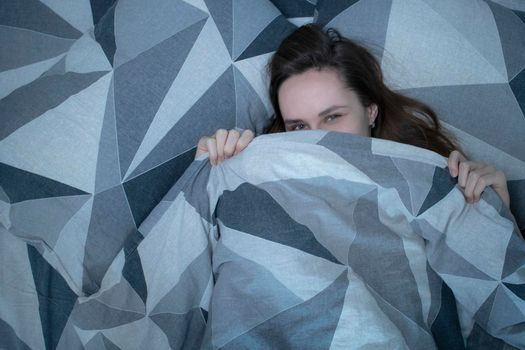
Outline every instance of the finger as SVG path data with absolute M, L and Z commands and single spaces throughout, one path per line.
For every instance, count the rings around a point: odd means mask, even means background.
M 481 196 L 481 195 L 489 184 L 491 180 L 491 176 L 492 175 L 488 174 L 479 179 L 479 180 L 476 184 L 473 190 L 473 194 L 474 202 L 478 202 L 480 200 Z
M 481 169 L 480 178 L 477 182 L 473 190 L 473 196 L 475 202 L 479 201 L 483 192 L 487 187 L 491 186 L 504 202 L 507 196 L 508 198 L 508 192 L 506 184 L 506 180 L 505 175 L 501 172 L 490 166 L 486 166 L 488 167 Z
M 458 183 L 461 187 L 465 188 L 466 187 L 467 179 L 468 177 L 470 172 L 480 168 L 481 167 L 485 165 L 483 164 L 478 162 L 470 161 L 461 161 L 459 164 Z
M 491 177 L 490 181 L 492 187 L 496 192 L 499 196 L 506 207 L 510 209 L 510 197 L 507 185 L 507 180 L 505 175 L 502 171 L 494 169 L 496 170 L 490 175 Z
M 228 133 L 227 139 L 224 148 L 224 153 L 225 159 L 229 158 L 233 155 L 235 151 L 236 145 L 240 137 L 240 135 L 239 131 L 235 130 L 230 130 Z
M 205 137 L 207 136 L 200 138 L 197 145 L 197 151 L 196 149 L 195 159 L 208 152 L 207 143 L 207 139 L 210 137 Z
M 224 159 L 224 146 L 226 142 L 228 131 L 224 129 L 221 129 L 217 130 L 214 136 L 215 136 L 217 151 L 217 164 L 220 164 Z
M 464 193 L 466 198 L 469 203 L 473 203 L 479 201 L 481 194 L 484 190 L 491 183 L 487 183 L 488 177 L 491 173 L 490 167 L 484 167 L 469 173 Z
M 234 154 L 238 154 L 248 146 L 250 142 L 254 139 L 255 135 L 251 130 L 248 129 L 243 131 L 236 145 Z
M 217 145 L 216 140 L 213 138 L 207 138 L 206 142 L 206 146 L 208 150 L 209 155 L 209 159 L 212 165 L 216 165 L 218 164 Z
M 448 166 L 450 174 L 453 177 L 457 177 L 459 173 L 459 163 L 462 161 L 467 161 L 467 160 L 459 151 L 455 150 L 450 153 L 448 160 Z

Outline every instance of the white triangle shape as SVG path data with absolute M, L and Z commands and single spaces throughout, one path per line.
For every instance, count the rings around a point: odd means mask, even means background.
M 439 1 L 429 0 L 423 0 L 426 4 L 442 17 L 454 28 L 488 61 L 503 75 L 507 75 L 505 62 L 498 28 L 492 11 L 488 4 L 484 2 L 470 2 L 467 7 L 464 2 L 453 0 L 443 0 Z
M 205 3 L 204 4 L 204 0 L 185 0 L 183 1 L 205 12 L 209 14 L 209 11 Z
M 131 60 L 161 43 L 205 18 L 206 13 L 200 13 L 198 9 L 185 3 L 180 1 L 164 0 L 157 0 L 154 6 L 146 6 L 142 0 L 129 0 L 118 2 L 115 12 L 115 26 L 114 24 L 116 50 L 114 60 L 114 66 L 118 67 Z
M 470 278 L 462 276 L 457 276 L 446 274 L 440 274 L 440 276 L 444 281 L 452 290 L 457 301 L 465 307 L 471 314 L 475 314 L 491 294 L 499 285 L 498 281 L 492 281 Z
M 260 98 L 269 114 L 273 113 L 273 108 L 270 101 L 268 93 L 269 81 L 269 77 L 266 70 L 266 67 L 273 54 L 273 52 L 253 57 L 233 63 L 239 70 L 250 84 Z
M 391 11 L 385 45 L 385 53 L 381 64 L 389 84 L 397 88 L 411 88 L 437 86 L 497 83 L 507 83 L 506 68 L 502 57 L 502 67 L 495 67 L 483 57 L 475 47 L 457 30 L 447 21 L 421 0 L 406 0 L 404 1 L 393 1 Z
M 379 349 L 404 349 L 408 348 L 403 336 L 398 328 L 381 309 L 373 296 L 365 285 L 353 271 L 349 270 L 348 274 L 349 284 L 345 297 L 344 305 L 333 338 L 330 349 L 370 348 Z
M 182 274 L 191 263 L 203 252 L 208 250 L 207 229 L 203 218 L 191 205 L 187 203 L 183 194 L 181 192 L 165 211 L 159 214 L 154 210 L 151 216 L 160 215 L 156 222 L 138 248 L 142 263 L 143 270 L 148 292 L 147 309 L 148 315 L 162 299 L 178 282 Z
M 262 266 L 272 273 L 275 278 L 285 286 L 293 293 L 303 300 L 308 300 L 325 289 L 336 280 L 343 271 L 347 269 L 347 266 L 336 264 L 327 260 L 292 247 L 268 240 L 223 226 L 221 233 L 221 241 L 226 247 L 244 258 L 254 262 Z
M 93 196 L 84 204 L 66 224 L 61 231 L 58 239 L 53 249 L 54 253 L 58 256 L 62 265 L 67 267 L 68 276 L 70 280 L 68 283 L 73 291 L 81 295 L 82 293 L 82 282 L 84 270 L 84 259 L 85 245 L 91 220 L 91 214 L 93 203 Z
M 35 80 L 59 61 L 65 54 L 60 55 L 43 61 L 1 72 L 0 73 L 0 79 L 2 82 L 0 85 L 0 99 L 4 98 L 18 88 L 30 83 Z
M 80 73 L 85 73 L 97 71 L 110 71 L 113 69 L 100 45 L 89 35 L 85 34 L 74 43 L 70 49 L 66 57 L 66 71 L 70 71 Z
M 47 111 L 39 117 L 21 127 L 0 142 L 0 161 L 10 165 L 63 183 L 90 193 L 94 192 L 100 134 L 104 117 L 106 100 L 112 74 L 107 74 L 79 93 L 70 97 L 57 107 Z

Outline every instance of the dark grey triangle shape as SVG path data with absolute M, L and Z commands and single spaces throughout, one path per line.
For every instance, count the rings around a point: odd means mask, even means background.
M 439 349 L 464 349 L 463 339 L 460 326 L 455 298 L 450 288 L 444 283 L 442 283 L 441 294 L 441 303 L 438 315 L 432 324 L 431 327 L 432 334 Z
M 315 19 L 315 23 L 319 24 L 320 26 L 324 26 L 340 13 L 360 0 L 318 0 L 317 5 L 317 15 Z
M 270 348 L 276 348 L 282 346 L 291 348 L 304 349 L 312 348 L 313 343 L 318 349 L 326 349 L 330 348 L 344 305 L 345 294 L 349 283 L 346 270 L 329 286 L 310 299 L 277 315 L 224 345 L 221 349 L 249 349 L 262 348 L 263 344 Z
M 204 19 L 179 32 L 166 40 L 138 56 L 134 59 L 118 67 L 115 71 L 114 81 L 115 93 L 115 106 L 121 175 L 125 175 L 151 123 L 178 73 L 183 65 L 195 41 L 202 29 L 206 20 Z
M 493 13 L 498 30 L 502 49 L 509 77 L 510 81 L 517 73 L 525 68 L 525 23 L 511 10 L 493 2 L 487 1 Z
M 220 1 L 214 0 L 205 0 L 206 6 L 207 6 L 211 16 L 215 23 L 225 44 L 225 45 L 229 52 L 231 57 L 233 56 L 233 0 L 224 0 Z
M 130 177 L 136 176 L 162 164 L 172 157 L 175 157 L 196 146 L 198 139 L 204 135 L 212 135 L 217 129 L 222 128 L 230 129 L 235 127 L 235 108 L 236 104 L 234 83 L 233 76 L 233 69 L 231 65 L 199 99 L 173 127 L 153 149 L 150 153 L 137 167 L 132 173 Z
M 243 232 L 298 249 L 313 255 L 320 257 L 337 264 L 342 264 L 326 248 L 319 243 L 311 231 L 305 226 L 293 220 L 283 208 L 265 191 L 249 183 L 243 183 L 236 189 L 232 191 L 225 191 L 220 198 L 217 205 L 215 215 L 225 226 Z
M 91 9 L 93 18 L 93 22 L 96 26 L 102 18 L 110 11 L 114 12 L 114 9 L 118 1 L 116 0 L 90 0 Z
M 453 178 L 449 175 L 448 168 L 444 169 L 437 167 L 436 166 L 435 170 L 431 189 L 430 190 L 417 215 L 421 215 L 428 209 L 440 201 L 456 186 L 457 180 L 456 178 Z
M 307 17 L 314 17 L 315 5 L 307 0 L 297 0 L 293 1 L 287 0 L 270 0 L 281 12 L 284 16 L 288 18 Z
M 348 264 L 368 287 L 388 304 L 420 327 L 424 327 L 423 316 L 421 312 L 421 302 L 415 278 L 406 255 L 402 238 L 395 232 L 383 223 L 379 217 L 378 196 L 378 190 L 373 190 L 360 197 L 357 202 L 353 213 L 356 235 L 348 251 Z M 391 292 L 403 290 L 402 295 Z
M 0 318 L 0 348 L 5 349 L 10 349 L 29 350 L 31 349 L 26 343 L 19 338 L 12 326 Z
M 40 1 L 34 0 L 21 0 L 11 1 L 8 0 L 0 2 L 0 25 L 22 28 L 59 37 L 71 39 L 77 39 L 81 37 L 82 33 Z
M 510 208 L 519 228 L 523 232 L 525 229 L 525 179 L 520 180 L 513 180 L 507 181 L 508 190 L 510 195 Z M 525 99 L 524 101 L 524 108 L 525 106 Z
M 9 198 L 11 203 L 21 202 L 27 200 L 53 197 L 85 195 L 89 193 L 54 180 L 10 166 L 0 162 L 0 185 Z
M 111 65 L 113 65 L 113 61 L 116 50 L 115 34 L 114 30 L 115 28 L 114 24 L 116 3 L 108 9 L 101 18 L 94 23 L 96 23 L 94 31 L 95 40 L 99 43 L 103 50 L 107 58 Z
M 237 58 L 234 57 L 235 61 L 241 60 L 274 51 L 277 49 L 281 41 L 294 31 L 297 27 L 283 17 L 285 16 L 279 15 L 263 30 Z
M 60 339 L 67 322 L 77 301 L 77 296 L 69 287 L 67 283 L 64 279 L 44 258 L 34 247 L 28 244 L 28 255 L 39 303 L 39 312 L 46 349 L 55 349 Z
M 72 96 L 87 88 L 102 77 L 108 73 L 103 71 L 81 74 L 73 72 L 68 72 L 62 75 L 57 75 L 43 76 L 34 81 L 15 90 L 12 93 L 0 100 L 0 119 L 2 122 L 0 125 L 0 140 L 4 139 L 19 128 L 39 117 L 47 111 L 56 107 Z M 31 104 L 26 102 L 31 100 Z
M 95 293 L 99 290 L 102 280 L 107 270 L 117 255 L 121 250 L 129 236 L 133 234 L 137 229 L 128 205 L 126 195 L 121 185 L 94 195 L 89 227 L 84 248 L 83 275 L 83 291 L 88 295 Z
M 509 83 L 510 86 L 519 105 L 524 116 L 525 116 L 525 69 L 524 69 L 514 77 Z

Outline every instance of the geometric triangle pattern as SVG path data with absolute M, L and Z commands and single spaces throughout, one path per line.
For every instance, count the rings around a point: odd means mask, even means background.
M 266 337 L 274 338 L 277 343 L 285 344 L 289 342 L 289 339 L 298 339 L 293 344 L 299 348 L 307 348 L 313 344 L 322 348 L 328 348 L 331 343 L 339 315 L 344 302 L 344 293 L 348 284 L 347 274 L 344 271 L 330 286 L 306 302 L 287 310 L 272 318 L 269 322 L 265 322 L 253 328 L 241 336 L 224 345 L 227 348 L 253 348 L 258 344 L 258 339 Z M 318 313 L 314 319 L 305 319 L 304 315 L 310 313 L 316 313 L 324 308 L 326 312 Z M 281 330 L 287 328 L 286 336 L 284 338 Z
M 497 344 L 500 338 L 512 346 L 523 347 L 521 324 L 525 321 L 524 279 L 520 272 L 525 264 L 525 255 L 520 254 L 525 245 L 510 217 L 498 213 L 499 206 L 485 199 L 475 207 L 465 202 L 459 189 L 450 183 L 445 160 L 431 152 L 394 142 L 364 138 L 349 134 L 307 131 L 303 139 L 293 132 L 258 137 L 243 153 L 216 168 L 205 162 L 196 163 L 170 193 L 169 200 L 154 209 L 143 229 L 147 233 L 139 244 L 141 261 L 149 263 L 149 257 L 158 264 L 142 270 L 148 283 L 148 295 L 157 295 L 147 316 L 163 330 L 172 329 L 168 337 L 171 346 L 182 347 L 253 348 L 262 344 L 270 348 L 285 344 L 290 348 L 304 348 L 309 346 L 351 348 L 357 344 L 392 347 L 401 344 L 409 348 L 463 345 L 473 332 L 482 333 L 486 344 Z M 417 198 L 423 209 L 420 215 L 413 214 L 413 201 L 403 198 Z M 309 167 L 296 167 L 295 159 L 309 162 Z M 172 248 L 154 250 L 152 243 Z M 380 176 L 374 171 L 380 167 L 387 173 Z M 172 244 L 181 239 L 179 252 Z M 168 263 L 174 270 L 162 269 Z M 162 274 L 166 283 L 158 281 Z M 352 331 L 345 329 L 351 323 Z
M 283 15 L 289 19 L 296 18 L 313 17 L 316 6 L 315 5 L 315 1 L 305 0 L 296 0 L 292 1 L 282 0 L 271 0 L 272 3 L 280 10 Z
M 97 293 L 112 278 L 114 262 L 124 253 L 122 273 L 127 286 L 126 292 L 145 303 L 148 293 L 141 262 L 136 249 L 144 237 L 136 230 L 192 161 L 198 139 L 220 127 L 253 129 L 260 133 L 268 123 L 271 113 L 262 77 L 247 76 L 234 65 L 249 66 L 251 71 L 262 71 L 268 58 L 282 40 L 296 28 L 269 0 L 235 1 L 161 0 L 154 6 L 145 6 L 142 1 L 94 0 L 69 3 L 52 0 L 3 1 L 0 7 L 0 46 L 4 53 L 0 61 L 0 225 L 16 238 L 28 241 L 77 295 L 86 296 Z M 61 332 L 78 338 L 74 326 L 64 323 L 51 330 L 45 327 L 45 343 L 54 348 L 59 344 Z M 104 333 L 90 338 L 83 346 L 111 348 L 113 339 Z M 17 329 L 8 324 L 4 328 L 10 336 L 9 344 L 31 344 L 8 329 Z M 120 317 L 130 320 L 140 317 L 123 309 Z M 95 303 L 92 309 L 107 314 L 104 303 Z M 42 308 L 46 307 L 44 299 L 40 298 Z M 39 283 L 46 284 L 46 274 Z
M 217 218 L 227 226 L 233 229 L 237 229 L 240 227 L 246 227 L 249 222 L 254 223 L 261 219 L 261 225 L 254 224 L 250 225 L 250 234 L 256 236 L 282 244 L 295 247 L 316 256 L 321 257 L 336 264 L 340 263 L 328 250 L 318 243 L 313 234 L 303 225 L 297 223 L 284 212 L 268 193 L 248 184 L 241 184 L 234 192 L 226 191 L 222 194 L 221 204 L 217 206 L 216 213 Z M 247 215 L 240 216 L 235 214 L 244 211 Z M 272 226 L 267 225 L 268 221 L 273 222 Z M 249 202 L 244 202 L 243 199 L 250 199 Z M 266 216 L 273 219 L 269 220 L 265 219 Z
M 429 251 L 440 248 L 446 255 L 433 257 L 437 274 L 452 275 L 450 285 L 480 285 L 477 301 L 467 305 L 483 305 L 471 334 L 484 334 L 486 323 L 505 324 L 491 308 L 522 310 L 521 254 L 524 250 L 514 235 L 497 252 L 506 253 L 504 266 L 490 266 L 490 279 L 480 265 L 485 259 L 468 252 L 468 244 L 455 249 L 440 241 L 442 228 L 437 211 L 456 189 L 443 169 L 425 163 L 415 175 L 410 159 L 378 153 L 373 143 L 355 142 L 364 149 L 360 163 L 353 149 L 343 148 L 338 134 L 320 138 L 319 146 L 351 163 L 368 176 L 368 185 L 356 189 L 357 178 L 315 168 L 306 180 L 287 177 L 285 181 L 251 182 L 206 196 L 206 179 L 217 175 L 208 168 L 200 169 L 193 190 L 179 184 L 184 194 L 199 192 L 199 196 L 173 202 L 178 190 L 163 198 L 192 162 L 198 139 L 220 128 L 241 128 L 263 133 L 272 115 L 264 73 L 266 63 L 281 41 L 299 25 L 312 21 L 334 28 L 369 45 L 381 64 L 389 85 L 430 105 L 457 136 L 466 152 L 503 170 L 509 180 L 511 208 L 520 229 L 525 230 L 525 91 L 525 8 L 511 1 L 351 0 L 338 1 L 318 0 L 160 0 L 152 7 L 139 0 L 87 0 L 68 2 L 53 0 L 11 0 L 0 3 L 0 200 L 0 230 L 11 238 L 0 246 L 0 276 L 18 260 L 31 287 L 14 278 L 0 280 L 0 306 L 17 298 L 14 289 L 33 296 L 36 318 L 29 321 L 11 311 L 0 312 L 0 347 L 59 348 L 127 348 L 142 344 L 159 348 L 197 345 L 219 339 L 208 327 L 215 320 L 213 290 L 223 268 L 210 265 L 212 242 L 194 250 L 168 251 L 176 234 L 188 239 L 203 226 L 212 231 L 202 242 L 221 237 L 220 225 L 227 225 L 232 241 L 241 237 L 245 247 L 267 246 L 270 250 L 251 255 L 222 246 L 225 261 L 232 256 L 248 263 L 235 277 L 249 276 L 238 283 L 250 284 L 250 271 L 262 271 L 260 283 L 267 281 L 264 300 L 276 286 L 294 303 L 268 323 L 250 312 L 238 313 L 251 318 L 243 337 L 230 337 L 228 346 L 254 346 L 254 339 L 287 327 L 301 348 L 314 344 L 345 347 L 344 322 L 365 309 L 374 313 L 388 329 L 411 338 L 406 344 L 428 344 L 433 319 L 428 310 L 440 316 L 440 303 L 402 300 L 428 294 L 415 268 L 417 254 L 399 256 L 406 247 L 418 246 L 408 238 L 391 236 L 392 229 L 421 230 Z M 322 203 L 316 215 L 304 215 L 300 207 L 286 208 L 300 198 L 280 190 L 282 184 L 310 196 L 338 194 L 338 186 L 346 188 L 340 201 Z M 372 308 L 346 310 L 352 277 L 366 273 L 360 290 L 377 304 Z M 184 261 L 183 284 L 176 280 L 160 281 L 155 269 L 170 269 L 166 262 Z M 162 217 L 167 245 L 139 251 L 153 239 L 146 233 Z M 392 211 L 381 211 L 381 204 L 395 202 L 417 221 L 410 224 L 391 221 Z M 407 278 L 383 285 L 378 275 L 391 269 L 390 257 L 396 255 L 399 273 Z M 181 295 L 193 302 L 185 315 L 163 310 Z M 367 251 L 370 234 L 389 239 L 385 254 Z M 292 272 L 304 262 L 304 274 L 333 270 L 304 284 Z M 177 220 L 191 212 L 204 220 L 193 228 Z M 284 266 L 286 258 L 266 258 L 267 253 L 293 251 L 294 262 Z M 323 230 L 331 204 L 339 208 L 329 230 Z M 157 206 L 169 209 L 170 217 L 150 216 Z M 13 261 L 14 247 L 13 241 L 28 247 Z M 319 322 L 313 326 L 301 318 L 305 314 L 315 314 Z M 321 185 L 335 175 L 338 185 L 326 190 Z M 214 273 L 193 280 L 204 265 Z M 151 261 L 153 252 L 165 258 L 157 268 Z M 371 164 L 383 164 L 385 172 L 373 174 Z M 209 208 L 208 198 L 222 198 L 215 208 Z M 500 271 L 506 287 L 492 287 L 501 283 L 493 271 Z M 190 337 L 182 339 L 186 325 L 194 326 Z M 152 315 L 152 300 L 164 300 Z M 437 285 L 431 294 L 441 296 L 442 280 Z M 454 269 L 456 260 L 466 271 L 461 274 Z M 150 343 L 136 342 L 132 335 L 149 339 Z M 366 216 L 375 217 L 374 225 L 366 225 Z M 238 303 L 236 311 L 250 307 L 247 303 Z M 261 217 L 276 219 L 266 224 L 259 222 Z M 37 323 L 40 329 L 21 330 Z M 412 338 L 424 329 L 425 338 Z M 507 341 L 522 347 L 519 338 Z M 252 207 L 248 216 L 237 214 Z M 310 336 L 301 338 L 306 326 Z M 406 291 L 393 293 L 404 284 Z M 324 305 L 330 310 L 316 314 Z M 139 229 L 147 220 L 149 229 Z M 345 196 L 356 196 L 350 204 Z M 197 294 L 185 286 L 199 288 Z M 20 294 L 20 305 L 28 305 Z M 517 324 L 520 314 L 510 320 Z M 384 335 L 365 339 L 384 339 Z
M 40 319 L 42 323 L 42 330 L 44 337 L 46 348 L 51 349 L 56 347 L 61 337 L 62 332 L 66 324 L 78 297 L 68 286 L 66 282 L 60 274 L 50 266 L 40 253 L 33 247 L 28 244 L 28 255 L 35 280 L 35 286 L 38 294 L 39 302 Z M 47 288 L 50 284 L 54 288 Z
M 522 270 L 525 265 L 525 242 L 520 238 L 510 216 L 499 213 L 500 203 L 483 198 L 477 205 L 466 204 L 459 189 L 449 185 L 445 159 L 428 150 L 394 142 L 321 131 L 306 131 L 303 139 L 298 132 L 259 136 L 243 153 L 216 168 L 203 161 L 196 162 L 138 228 L 129 207 L 127 211 L 120 207 L 126 201 L 112 199 L 127 196 L 122 184 L 95 194 L 68 222 L 54 244 L 64 246 L 62 235 L 73 233 L 73 225 L 89 215 L 99 217 L 86 228 L 84 259 L 83 290 L 92 294 L 82 296 L 57 258 L 32 239 L 29 244 L 5 230 L 10 242 L 26 245 L 34 291 L 43 341 L 50 348 L 128 348 L 134 344 L 178 348 L 252 348 L 264 343 L 269 349 L 285 344 L 290 348 L 304 348 L 309 346 L 351 348 L 365 344 L 379 348 L 399 345 L 415 349 L 421 347 L 455 346 L 480 333 L 485 344 L 496 344 L 499 338 L 512 346 L 524 347 L 522 325 L 525 320 L 524 280 Z M 8 338 L 7 345 L 36 344 L 37 340 L 20 335 L 16 316 L 1 317 L 0 326 Z M 8 301 L 17 300 L 9 277 Z M 424 210 L 420 215 L 414 215 L 414 197 Z M 124 242 L 112 232 L 130 232 Z M 310 161 L 310 167 L 298 167 L 297 159 Z M 113 258 L 112 254 L 118 246 L 124 247 Z M 2 244 L 0 250 L 4 254 L 9 245 Z M 386 171 L 380 176 L 375 168 Z M 28 205 L 26 200 L 16 205 Z
M 455 348 L 460 349 L 464 347 L 463 338 L 460 332 L 460 328 L 456 304 L 453 293 L 446 284 L 442 284 L 441 296 L 441 304 L 443 305 L 440 309 L 431 329 L 435 339 L 438 339 L 437 344 L 438 348 L 454 349 Z
M 475 0 L 468 4 L 450 0 L 437 1 L 425 0 L 391 1 L 328 1 L 318 0 L 316 8 L 315 22 L 325 27 L 333 27 L 343 34 L 368 46 L 380 61 L 387 83 L 396 90 L 425 102 L 434 109 L 459 140 L 464 152 L 472 159 L 490 164 L 503 171 L 509 180 L 518 181 L 525 180 L 525 121 L 525 17 L 523 6 L 511 1 Z M 525 218 L 523 204 L 525 193 L 520 187 L 515 186 L 510 190 L 511 202 L 518 202 L 512 209 L 521 230 L 525 232 Z
M 7 205 L 1 223 L 21 237 L 51 237 L 34 243 L 49 254 L 70 265 L 58 268 L 73 277 L 72 289 L 87 295 L 97 292 L 108 267 L 140 224 L 192 161 L 197 140 L 220 127 L 264 129 L 272 112 L 263 101 L 265 85 L 244 77 L 233 63 L 251 60 L 252 69 L 262 70 L 266 62 L 257 57 L 268 57 L 295 27 L 267 0 L 217 2 L 165 0 L 150 8 L 139 1 L 87 1 L 70 4 L 52 0 L 7 1 L 0 6 L 0 45 L 5 53 L 0 61 L 0 79 L 2 83 L 0 105 L 0 152 L 2 189 Z M 75 249 L 76 266 L 71 266 L 73 259 L 59 256 L 67 251 L 53 252 L 53 246 L 62 246 L 60 231 L 47 220 L 26 224 L 20 220 L 38 217 L 37 213 L 22 213 L 26 210 L 36 211 L 37 206 L 24 204 L 11 211 L 21 201 L 80 195 L 93 197 L 92 209 L 81 214 L 89 221 L 80 235 L 86 240 L 82 250 Z M 62 207 L 53 207 L 53 217 L 63 216 L 63 225 L 78 208 L 67 208 L 62 200 Z M 246 15 L 257 10 L 258 22 Z M 198 78 L 211 72 L 217 72 L 205 79 Z

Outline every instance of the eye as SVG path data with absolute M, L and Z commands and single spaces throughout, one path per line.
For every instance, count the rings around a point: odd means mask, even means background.
M 334 115 L 330 115 L 326 117 L 325 116 L 325 121 L 329 122 L 334 120 L 340 117 L 342 115 L 338 114 L 332 114 Z
M 306 128 L 306 125 L 303 123 L 299 123 L 294 125 L 293 124 L 290 128 L 290 131 L 297 131 L 302 130 Z

